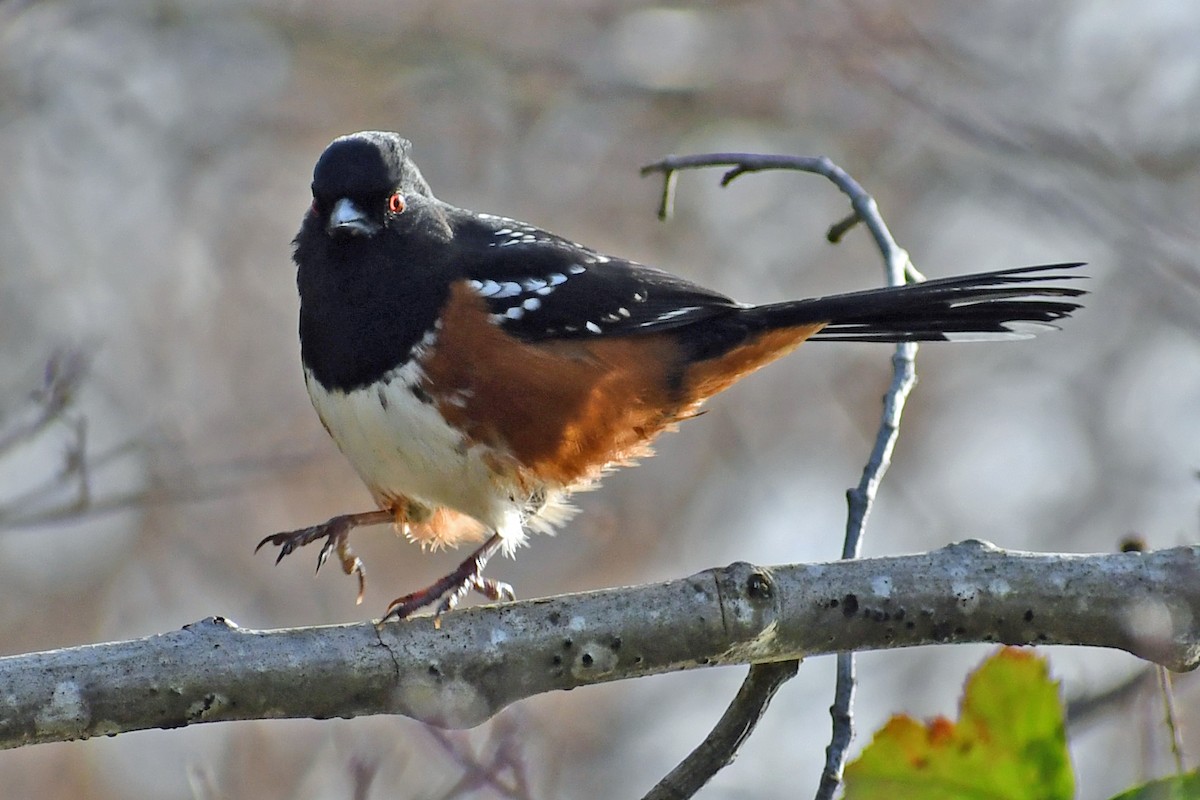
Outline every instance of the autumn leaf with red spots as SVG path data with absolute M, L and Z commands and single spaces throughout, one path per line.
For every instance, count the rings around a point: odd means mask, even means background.
M 966 682 L 958 723 L 940 716 L 926 723 L 901 715 L 894 716 L 876 735 L 857 761 L 847 767 L 845 799 L 854 800 L 917 798 L 933 800 L 1010 799 L 1068 800 L 1074 796 L 1074 783 L 1066 743 L 1062 704 L 1058 683 L 1050 679 L 1046 661 L 1023 649 L 1005 648 L 986 661 Z

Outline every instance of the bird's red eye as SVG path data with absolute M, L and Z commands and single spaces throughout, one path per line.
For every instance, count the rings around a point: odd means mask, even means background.
M 398 214 L 404 211 L 406 206 L 403 196 L 399 193 L 393 193 L 388 200 L 388 208 L 390 212 Z

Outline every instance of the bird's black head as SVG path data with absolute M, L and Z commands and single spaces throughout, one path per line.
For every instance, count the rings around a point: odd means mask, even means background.
M 323 387 L 346 391 L 367 386 L 400 365 L 433 326 L 449 292 L 453 271 L 446 266 L 451 249 L 444 246 L 452 237 L 445 204 L 436 199 L 410 157 L 410 142 L 393 133 L 370 131 L 336 138 L 319 158 L 313 174 L 313 202 L 293 243 L 300 300 L 300 331 L 303 362 Z
M 315 165 L 312 187 L 313 201 L 311 212 L 329 235 L 335 238 L 372 237 L 401 216 L 433 200 L 431 189 L 409 156 L 411 145 L 409 141 L 392 132 L 366 131 L 340 137 L 331 142 Z

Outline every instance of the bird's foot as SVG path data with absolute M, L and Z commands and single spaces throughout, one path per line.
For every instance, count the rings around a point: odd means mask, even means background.
M 482 572 L 488 561 L 502 545 L 500 534 L 494 534 L 484 544 L 450 573 L 424 589 L 400 597 L 392 601 L 380 621 L 380 625 L 392 619 L 399 621 L 407 618 L 416 611 L 436 604 L 435 625 L 440 626 L 440 616 L 454 609 L 463 597 L 473 590 L 493 601 L 510 600 L 516 599 L 511 585 L 483 577 Z
M 361 604 L 365 587 L 365 572 L 361 559 L 354 553 L 349 544 L 349 534 L 354 528 L 366 525 L 379 524 L 392 521 L 391 511 L 384 510 L 337 516 L 321 524 L 298 530 L 273 534 L 262 539 L 256 547 L 255 553 L 268 543 L 280 547 L 275 564 L 297 549 L 320 539 L 326 539 L 317 558 L 317 572 L 325 564 L 331 552 L 336 551 L 345 574 L 357 576 L 359 587 L 356 602 Z

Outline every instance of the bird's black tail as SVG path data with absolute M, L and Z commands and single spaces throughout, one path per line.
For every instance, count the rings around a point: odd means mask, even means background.
M 897 342 L 983 340 L 1026 338 L 1042 329 L 1058 327 L 1053 323 L 1069 315 L 1081 305 L 1070 300 L 1086 293 L 1083 289 L 1055 284 L 1082 277 L 1069 271 L 1081 266 L 1081 262 L 1019 268 L 939 279 L 918 283 L 755 307 L 744 311 L 742 320 L 764 330 L 824 322 L 828 324 L 810 338 L 820 340 Z

